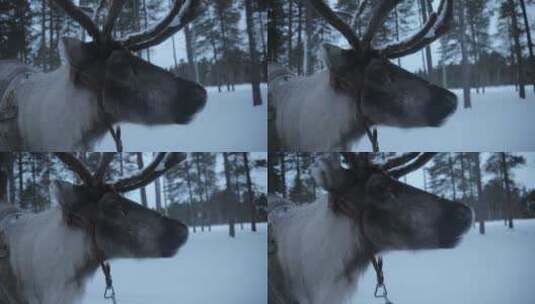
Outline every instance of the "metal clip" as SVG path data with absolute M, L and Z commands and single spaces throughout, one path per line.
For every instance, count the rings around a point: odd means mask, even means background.
M 115 292 L 112 284 L 108 286 L 107 285 L 104 294 L 104 298 L 107 299 L 111 299 L 113 304 L 114 304 L 118 303 L 116 301 Z
M 374 294 L 375 297 L 378 298 L 384 298 L 385 300 L 385 304 L 394 304 L 388 298 L 387 294 L 388 294 L 386 287 L 384 284 L 377 284 L 376 287 Z

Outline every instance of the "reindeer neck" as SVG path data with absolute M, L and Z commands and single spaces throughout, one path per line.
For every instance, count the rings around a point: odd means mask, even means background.
M 329 72 L 325 70 L 308 77 L 291 80 L 284 86 L 274 89 L 273 100 L 278 101 L 276 105 L 276 122 L 278 134 L 289 149 L 298 149 L 304 151 L 321 151 L 344 150 L 354 141 L 361 137 L 365 132 L 358 127 L 362 125 L 358 121 L 356 105 L 351 97 L 335 91 L 330 84 Z
M 61 210 L 55 208 L 20 220 L 9 230 L 10 261 L 14 274 L 22 283 L 22 292 L 30 304 L 37 303 L 43 304 L 74 303 L 84 293 L 84 284 L 87 278 L 97 270 L 98 265 L 92 253 L 90 239 L 84 231 L 67 227 L 64 223 Z
M 33 151 L 42 150 L 73 150 L 90 149 L 93 143 L 105 134 L 106 128 L 99 112 L 96 93 L 80 85 L 76 85 L 71 77 L 70 66 L 66 64 L 52 72 L 35 74 L 21 84 L 17 91 L 17 99 L 19 103 L 19 125 L 25 148 Z
M 359 274 L 367 269 L 369 262 L 368 255 L 366 255 L 359 234 L 358 227 L 353 220 L 333 212 L 328 206 L 327 197 L 322 197 L 312 204 L 296 208 L 288 219 L 276 224 L 275 234 L 278 251 L 277 255 L 282 266 L 287 272 L 289 283 L 300 303 L 308 303 L 312 304 L 327 303 L 340 304 L 353 294 L 357 285 Z

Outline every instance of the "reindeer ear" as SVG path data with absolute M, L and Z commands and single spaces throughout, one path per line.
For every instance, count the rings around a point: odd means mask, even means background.
M 52 183 L 55 195 L 55 196 L 60 206 L 64 213 L 71 211 L 74 207 L 77 201 L 75 189 L 75 185 L 68 182 L 60 181 L 55 181 Z
M 322 45 L 322 54 L 323 60 L 326 65 L 329 69 L 334 69 L 334 70 L 338 69 L 342 67 L 346 64 L 344 53 L 342 48 L 336 46 L 331 44 L 326 43 Z

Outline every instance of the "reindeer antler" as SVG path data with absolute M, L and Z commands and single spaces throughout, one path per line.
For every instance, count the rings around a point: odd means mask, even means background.
M 127 178 L 115 182 L 110 185 L 118 192 L 127 192 L 144 186 L 150 183 L 162 175 L 167 171 L 184 160 L 186 157 L 186 153 L 164 153 L 162 152 L 157 155 L 149 165 L 139 172 Z
M 429 17 L 425 25 L 415 34 L 404 41 L 392 44 L 384 47 L 378 50 L 388 58 L 396 58 L 405 56 L 414 53 L 418 51 L 427 45 L 433 42 L 446 33 L 450 27 L 453 13 L 453 0 L 441 0 L 439 7 L 438 13 L 433 12 Z
M 359 176 L 367 176 L 368 172 L 368 169 L 375 166 L 386 172 L 391 176 L 395 178 L 399 178 L 422 167 L 434 157 L 438 153 L 432 152 L 427 152 L 423 153 L 417 152 L 405 153 L 399 156 L 389 159 L 384 165 L 373 165 L 371 161 L 370 153 L 354 153 L 348 152 L 346 153 L 342 153 L 342 155 L 349 167 L 349 169 Z
M 438 153 L 432 152 L 426 152 L 424 153 L 407 153 L 395 158 L 389 160 L 385 165 L 380 167 L 389 173 L 388 174 L 396 178 L 399 178 L 422 167 L 434 157 Z
M 85 185 L 92 187 L 102 188 L 100 189 L 110 188 L 118 192 L 127 192 L 144 186 L 150 183 L 181 162 L 187 157 L 186 153 L 175 152 L 173 153 L 159 153 L 147 167 L 129 177 L 110 183 L 105 183 L 104 178 L 109 166 L 116 153 L 102 153 L 97 171 L 92 175 L 86 165 L 72 153 L 59 152 L 55 154 L 68 168 L 79 175 Z
M 71 153 L 61 152 L 54 153 L 69 169 L 77 174 L 86 185 L 92 185 L 94 180 L 89 170 L 81 160 L 77 158 L 74 154 Z
M 150 27 L 146 31 L 130 35 L 123 39 L 115 40 L 123 46 L 133 51 L 137 51 L 160 43 L 181 29 L 196 18 L 200 14 L 202 5 L 200 0 L 174 0 L 171 9 L 165 17 L 155 25 Z M 81 8 L 73 4 L 71 0 L 52 0 L 85 29 L 94 40 L 98 42 L 107 42 L 112 41 L 111 33 L 126 0 L 110 0 L 111 4 L 101 32 L 98 27 L 95 22 L 98 17 L 98 12 L 104 3 L 101 1 L 94 15 L 94 20 L 84 13 Z
M 160 22 L 143 32 L 130 35 L 119 41 L 126 47 L 134 51 L 146 48 L 160 43 L 182 29 L 186 25 L 195 19 L 200 14 L 202 6 L 201 1 L 189 0 L 174 0 L 171 10 L 168 13 Z
M 65 11 L 70 17 L 76 21 L 88 32 L 91 37 L 97 41 L 100 41 L 100 31 L 96 25 L 87 14 L 69 0 L 51 0 L 57 5 Z
M 353 16 L 351 22 L 351 26 L 346 23 L 335 14 L 323 0 L 309 0 L 310 3 L 323 18 L 343 35 L 355 51 L 360 52 L 367 52 L 371 50 L 371 42 L 378 30 L 383 24 L 388 15 L 402 0 L 382 0 L 377 3 L 373 9 L 371 19 L 361 41 L 352 27 L 361 13 L 367 1 L 363 1 Z M 415 52 L 433 42 L 441 36 L 445 34 L 449 27 L 452 19 L 453 5 L 453 0 L 441 0 L 439 7 L 438 13 L 432 13 L 429 17 L 425 25 L 417 32 L 406 40 L 374 49 L 376 51 L 388 58 L 398 58 Z

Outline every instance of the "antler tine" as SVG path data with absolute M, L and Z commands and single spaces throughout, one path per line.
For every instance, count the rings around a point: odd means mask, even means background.
M 371 42 L 379 28 L 383 25 L 385 20 L 390 12 L 395 8 L 395 6 L 401 2 L 401 0 L 382 0 L 375 6 L 368 26 L 363 39 L 364 43 L 369 46 Z
M 433 152 L 425 152 L 427 153 L 422 153 L 412 162 L 402 167 L 396 168 L 389 171 L 390 175 L 396 178 L 399 178 L 422 167 L 434 157 L 437 153 Z
M 71 153 L 62 152 L 58 152 L 54 154 L 71 170 L 77 174 L 86 185 L 92 185 L 94 180 L 90 172 L 83 162 L 76 157 L 76 156 Z
M 102 35 L 105 40 L 109 40 L 111 38 L 111 34 L 112 30 L 121 11 L 126 1 L 127 0 L 113 0 L 107 16 L 103 27 Z
M 118 181 L 110 185 L 115 190 L 119 192 L 127 192 L 144 186 L 150 183 L 181 162 L 187 157 L 186 153 L 158 153 L 151 163 L 139 172 L 130 177 Z
M 442 0 L 439 6 L 438 14 L 434 12 L 430 15 L 426 23 L 421 30 L 416 33 L 411 37 L 402 42 L 390 45 L 380 50 L 387 58 L 396 58 L 408 55 L 418 51 L 427 45 L 432 43 L 447 32 L 450 26 L 453 15 L 453 0 Z
M 94 180 L 99 184 L 103 184 L 104 178 L 110 164 L 113 159 L 114 159 L 115 153 L 109 152 L 104 152 L 106 153 L 101 153 L 101 155 L 99 165 L 97 170 L 94 176 Z
M 81 25 L 89 34 L 93 39 L 98 40 L 100 39 L 99 32 L 98 28 L 88 15 L 85 13 L 78 7 L 69 0 L 51 0 L 57 5 L 64 10 L 67 14 Z
M 392 158 L 389 159 L 385 164 L 381 166 L 382 169 L 387 171 L 396 167 L 398 167 L 407 163 L 417 157 L 421 153 L 417 152 L 412 152 L 410 153 L 405 153 L 400 156 Z
M 360 42 L 356 34 L 349 25 L 339 18 L 329 7 L 323 0 L 309 0 L 309 2 L 322 17 L 330 24 L 342 34 L 353 48 L 353 49 L 358 50 L 360 49 Z
M 133 51 L 136 51 L 159 44 L 163 41 L 182 29 L 186 25 L 191 22 L 201 13 L 202 1 L 196 0 L 174 0 L 171 10 L 168 13 L 161 21 L 147 30 L 147 31 L 127 36 L 122 42 L 123 45 Z

